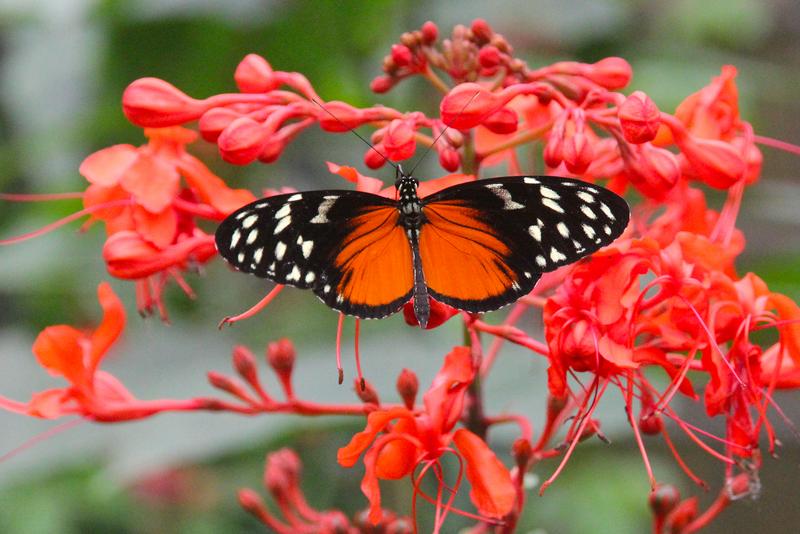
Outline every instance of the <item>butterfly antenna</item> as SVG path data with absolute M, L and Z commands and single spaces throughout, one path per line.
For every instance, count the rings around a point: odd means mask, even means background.
M 433 142 L 427 147 L 425 151 L 414 166 L 412 168 L 408 175 L 413 176 L 414 171 L 417 167 L 424 159 L 438 141 L 450 127 L 449 125 L 445 123 L 445 127 L 435 138 Z M 464 105 L 456 117 L 457 120 L 465 110 L 468 105 L 472 102 L 479 93 L 477 90 L 476 92 Z
M 355 135 L 371 148 L 374 151 L 381 156 L 384 160 L 395 168 L 395 169 L 399 171 L 397 164 L 391 160 L 354 129 L 350 127 L 316 100 L 312 98 L 311 100 L 323 110 L 338 122 L 347 128 L 349 132 L 353 133 Z

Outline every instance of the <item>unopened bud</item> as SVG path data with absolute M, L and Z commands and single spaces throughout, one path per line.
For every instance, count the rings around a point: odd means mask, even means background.
M 623 135 L 628 142 L 638 144 L 651 141 L 656 137 L 661 123 L 659 109 L 648 95 L 641 91 L 634 91 L 622 104 L 618 110 L 618 117 Z
M 489 42 L 493 35 L 493 31 L 487 22 L 483 19 L 474 19 L 471 25 L 471 30 L 474 38 L 477 43 L 481 44 Z
M 379 94 L 388 92 L 395 84 L 395 79 L 388 76 L 378 76 L 374 78 L 370 84 L 370 89 L 374 92 Z
M 404 368 L 397 377 L 396 388 L 406 407 L 411 411 L 414 407 L 419 385 L 417 375 L 411 370 Z
M 246 347 L 238 345 L 233 348 L 233 364 L 237 373 L 250 383 L 258 383 L 256 359 L 252 352 Z
M 493 113 L 482 122 L 482 125 L 494 133 L 499 134 L 509 134 L 517 131 L 518 123 L 518 118 L 516 113 L 511 109 L 504 107 Z
M 697 497 L 691 497 L 679 503 L 673 511 L 668 515 L 666 523 L 668 531 L 672 534 L 681 534 L 697 515 L 698 511 Z
M 436 24 L 431 21 L 427 21 L 422 25 L 421 29 L 422 39 L 425 44 L 431 44 L 437 40 L 438 36 L 438 28 Z
M 449 172 L 454 172 L 458 170 L 461 164 L 461 155 L 459 151 L 445 148 L 439 151 L 439 162 L 442 167 Z
M 395 64 L 399 67 L 403 67 L 407 66 L 411 64 L 413 60 L 413 55 L 409 47 L 401 44 L 392 45 L 390 54 Z
M 498 66 L 501 61 L 501 55 L 499 50 L 494 46 L 488 45 L 481 48 L 478 54 L 478 63 L 484 68 L 490 69 Z
M 273 132 L 262 124 L 248 117 L 242 117 L 232 122 L 229 126 L 222 131 L 217 141 L 221 157 L 227 162 L 237 165 L 245 165 L 256 160 Z
M 178 125 L 195 120 L 204 112 L 206 106 L 203 101 L 193 99 L 166 81 L 155 78 L 141 78 L 131 83 L 125 90 L 122 97 L 123 112 L 132 123 L 144 127 L 162 127 Z
M 529 439 L 519 438 L 514 441 L 512 448 L 512 454 L 520 471 L 523 472 L 526 470 L 533 453 L 532 445 Z
M 238 500 L 241 507 L 246 511 L 256 516 L 260 516 L 262 511 L 266 511 L 263 501 L 259 495 L 259 494 L 252 490 L 247 488 L 239 489 L 238 496 Z
M 632 76 L 632 69 L 629 63 L 624 59 L 617 57 L 608 57 L 588 66 L 583 73 L 589 79 L 606 89 L 613 90 L 624 88 L 629 83 Z
M 269 63 L 261 56 L 254 54 L 248 54 L 239 64 L 236 69 L 234 75 L 234 79 L 239 90 L 244 93 L 258 93 L 267 92 L 275 89 L 280 85 L 280 81 L 275 78 L 273 71 Z
M 291 341 L 285 337 L 277 341 L 269 343 L 267 349 L 267 360 L 272 369 L 279 375 L 290 375 L 293 369 L 296 354 L 295 349 Z
M 662 518 L 671 512 L 680 501 L 680 491 L 673 485 L 666 484 L 657 486 L 650 494 L 648 499 L 651 510 L 655 516 Z
M 366 404 L 380 405 L 380 401 L 377 392 L 374 388 L 371 383 L 362 378 L 360 379 L 356 378 L 354 381 L 354 390 L 361 401 Z

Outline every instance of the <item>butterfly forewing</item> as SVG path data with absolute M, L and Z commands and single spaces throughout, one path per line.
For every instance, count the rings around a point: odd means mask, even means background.
M 394 313 L 410 298 L 413 282 L 411 249 L 399 223 L 395 201 L 375 195 L 352 191 L 314 191 L 274 196 L 254 202 L 240 209 L 225 219 L 216 232 L 217 247 L 221 255 L 237 269 L 283 284 L 312 289 L 327 305 L 342 312 L 366 318 L 381 317 Z
M 495 309 L 514 301 L 531 290 L 542 273 L 576 261 L 610 243 L 624 231 L 629 218 L 629 207 L 622 198 L 610 191 L 576 179 L 536 176 L 487 179 L 463 184 L 449 188 L 423 199 L 423 209 L 427 222 L 423 227 L 420 238 L 420 253 L 428 287 L 435 298 L 460 309 L 477 312 Z

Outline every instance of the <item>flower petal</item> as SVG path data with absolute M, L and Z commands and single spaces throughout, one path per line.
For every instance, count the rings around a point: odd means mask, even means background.
M 432 428 L 439 432 L 446 433 L 452 428 L 460 417 L 462 412 L 463 398 L 467 388 L 475 376 L 475 372 L 469 347 L 459 346 L 454 348 L 445 358 L 445 362 L 433 381 L 432 385 L 423 397 L 424 404 L 431 419 Z
M 79 173 L 87 179 L 90 183 L 108 187 L 118 184 L 126 170 L 132 165 L 138 156 L 137 149 L 131 145 L 119 144 L 98 151 L 86 157 L 79 167 Z
M 157 213 L 153 213 L 136 204 L 133 210 L 133 217 L 136 227 L 136 231 L 146 240 L 159 248 L 165 248 L 171 244 L 174 240 L 177 232 L 178 220 L 175 210 L 169 207 L 162 211 Z
M 416 434 L 416 425 L 413 419 L 401 419 L 393 428 L 389 435 L 399 437 L 387 443 L 380 451 L 376 463 L 376 476 L 381 479 L 399 479 L 411 473 L 416 464 L 417 456 L 417 446 L 407 439 L 403 439 L 402 435 Z
M 793 300 L 782 294 L 776 293 L 771 293 L 769 297 L 770 301 L 783 321 L 789 321 L 789 324 L 779 327 L 782 339 L 786 345 L 789 354 L 796 365 L 800 365 L 800 322 L 800 308 Z
M 98 300 L 104 312 L 103 319 L 101 323 L 91 336 L 91 351 L 90 372 L 93 373 L 107 351 L 116 340 L 124 328 L 125 324 L 125 312 L 121 302 L 107 282 L 104 282 L 98 285 Z
M 351 182 L 356 184 L 356 190 L 359 191 L 378 194 L 383 186 L 383 182 L 376 178 L 363 175 L 357 171 L 354 167 L 342 166 L 331 162 L 327 162 L 329 172 L 340 176 Z
M 511 511 L 516 500 L 516 491 L 512 482 L 510 473 L 484 441 L 476 435 L 465 429 L 459 429 L 454 434 L 453 441 L 464 459 L 466 466 L 466 475 L 472 487 L 470 496 L 480 513 L 488 517 L 499 518 L 505 516 Z
M 37 337 L 33 345 L 32 349 L 40 364 L 48 370 L 51 374 L 63 377 L 78 387 L 87 385 L 87 380 L 84 357 L 84 347 L 88 340 L 82 332 L 68 325 L 57 325 L 45 328 Z
M 137 203 L 152 213 L 159 213 L 172 203 L 179 190 L 179 175 L 174 166 L 166 163 L 161 158 L 144 153 L 140 153 L 136 161 L 129 167 L 120 181 L 120 185 L 134 196 Z
M 355 464 L 362 452 L 368 448 L 379 432 L 383 430 L 390 421 L 399 418 L 404 418 L 413 419 L 413 413 L 404 408 L 395 408 L 390 410 L 378 410 L 369 414 L 365 430 L 354 435 L 350 442 L 344 447 L 340 448 L 337 454 L 337 460 L 339 464 L 345 467 L 351 467 Z

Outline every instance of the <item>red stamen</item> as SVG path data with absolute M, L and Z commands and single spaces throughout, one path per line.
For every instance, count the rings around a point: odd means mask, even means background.
M 680 456 L 665 427 L 662 426 L 662 435 L 666 444 L 670 450 L 674 458 L 681 468 L 694 483 L 705 490 L 708 490 L 708 484 L 694 473 Z
M 357 367 L 357 375 L 360 385 L 361 391 L 365 391 L 366 387 L 365 380 L 363 376 L 361 365 L 359 347 L 360 319 L 356 318 L 355 322 L 354 346 L 356 369 Z
M 757 143 L 800 156 L 800 146 L 783 141 L 760 135 L 754 135 L 753 138 Z
M 338 373 L 338 383 L 340 386 L 343 382 L 344 375 L 343 371 L 341 353 L 341 342 L 343 326 L 345 315 L 341 312 L 338 319 L 336 341 L 336 361 Z
M 31 448 L 37 444 L 74 427 L 84 422 L 84 419 L 77 419 L 65 422 L 44 431 L 39 434 L 28 439 L 22 444 L 8 452 L 0 456 L 0 464 L 13 458 L 18 454 Z
M 100 204 L 87 208 L 85 208 L 47 225 L 38 230 L 4 240 L 0 240 L 0 246 L 14 244 L 38 237 L 87 215 L 112 207 L 127 206 L 134 204 L 130 199 L 121 199 Z
M 0 193 L 0 200 L 4 200 L 14 202 L 30 202 L 51 201 L 55 201 L 71 199 L 83 199 L 84 193 L 80 192 L 65 192 L 64 193 L 36 194 Z
M 227 325 L 232 325 L 237 322 L 251 317 L 258 313 L 267 306 L 284 287 L 283 285 L 277 284 L 262 300 L 252 307 L 239 315 L 226 317 L 221 321 L 218 327 L 221 328 Z
M 651 491 L 656 489 L 656 482 L 643 441 L 638 425 L 633 415 L 632 402 L 633 404 L 633 388 L 634 382 L 630 372 L 629 371 L 625 395 L 625 410 L 628 417 L 629 423 L 633 430 L 636 441 L 643 459 L 650 483 Z

